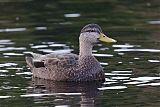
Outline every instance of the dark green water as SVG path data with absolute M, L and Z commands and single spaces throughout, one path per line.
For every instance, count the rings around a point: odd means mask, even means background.
M 78 107 L 156 107 L 160 106 L 160 95 L 159 91 L 160 81 L 160 0 L 77 0 L 22 0 L 1 0 L 0 3 L 0 107 Z M 30 52 L 35 52 L 43 54 L 54 52 L 57 53 L 66 53 L 70 52 L 74 53 L 78 53 L 78 38 L 80 30 L 84 25 L 90 23 L 97 23 L 102 27 L 104 33 L 117 40 L 118 42 L 114 44 L 97 44 L 94 49 L 93 52 L 96 57 L 101 63 L 104 68 L 106 76 L 106 80 L 104 84 L 94 83 L 58 83 L 50 81 L 38 80 L 33 80 L 29 69 L 27 69 L 23 54 Z

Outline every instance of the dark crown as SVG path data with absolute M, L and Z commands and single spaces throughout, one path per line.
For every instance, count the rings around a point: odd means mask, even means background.
M 101 27 L 97 24 L 89 24 L 85 26 L 84 26 L 81 31 L 81 33 L 88 32 L 96 32 L 100 34 L 102 31 Z

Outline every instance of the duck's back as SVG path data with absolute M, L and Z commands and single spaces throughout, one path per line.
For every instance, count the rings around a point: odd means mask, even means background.
M 67 78 L 65 79 L 69 78 L 67 76 L 69 72 L 66 71 L 70 71 L 70 69 L 78 65 L 78 55 L 74 54 L 50 54 L 44 55 L 33 53 L 32 53 L 30 57 L 28 56 L 26 57 L 26 61 L 32 72 L 34 77 L 45 78 L 43 79 L 57 80 L 57 81 Z

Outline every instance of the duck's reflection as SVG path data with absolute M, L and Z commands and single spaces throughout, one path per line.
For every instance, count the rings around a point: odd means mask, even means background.
M 29 91 L 34 94 L 38 93 L 39 94 L 44 94 L 59 95 L 63 95 L 70 96 L 74 97 L 75 94 L 75 97 L 79 96 L 81 101 L 78 102 L 80 102 L 80 106 L 83 107 L 94 107 L 95 99 L 96 96 L 100 93 L 98 89 L 96 89 L 102 86 L 102 82 L 83 82 L 79 83 L 75 82 L 57 82 L 49 80 L 47 80 L 36 78 L 32 78 L 32 84 L 31 84 L 33 88 L 33 89 Z

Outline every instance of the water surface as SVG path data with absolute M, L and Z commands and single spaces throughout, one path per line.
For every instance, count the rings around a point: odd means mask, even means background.
M 65 107 L 94 107 L 137 107 L 141 106 L 146 107 L 156 107 L 160 106 L 159 98 L 160 98 L 159 90 L 160 82 L 160 46 L 160 4 L 160 0 L 133 0 L 135 1 L 127 0 L 119 1 L 121 0 L 85 0 L 87 1 L 79 0 L 74 1 L 68 0 L 61 0 L 53 1 L 47 0 L 43 1 L 31 0 L 4 0 L 0 2 L 0 106 L 5 107 L 29 107 L 33 106 L 38 107 L 46 106 Z M 32 78 L 32 74 L 26 65 L 24 57 L 26 53 L 35 52 L 43 54 L 52 53 L 74 53 L 78 54 L 79 47 L 78 46 L 78 38 L 80 30 L 84 25 L 90 23 L 96 23 L 101 25 L 104 33 L 117 40 L 118 42 L 114 44 L 106 44 L 100 43 L 95 46 L 93 52 L 94 56 L 98 59 L 104 68 L 106 79 L 105 83 L 71 83 L 55 82 Z

